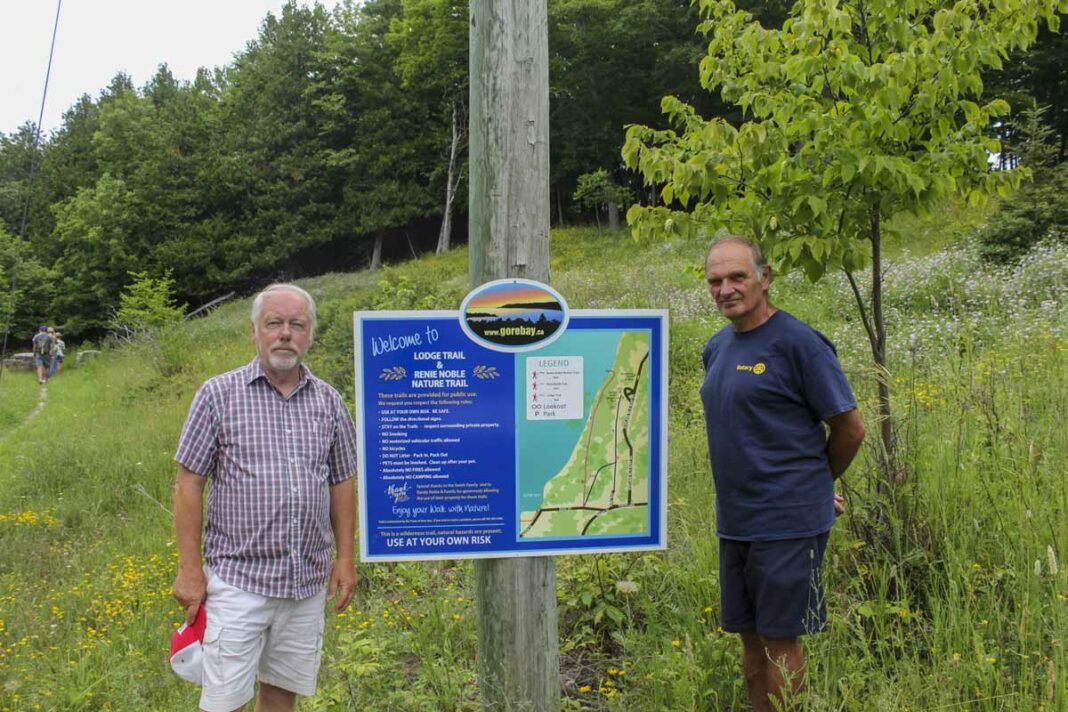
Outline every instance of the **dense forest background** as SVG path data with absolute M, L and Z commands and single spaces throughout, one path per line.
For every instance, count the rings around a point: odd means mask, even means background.
M 3 277 L 0 323 L 16 349 L 25 343 L 38 323 L 60 324 L 74 339 L 98 337 L 108 329 L 132 272 L 172 279 L 178 301 L 195 307 L 229 291 L 246 292 L 267 281 L 362 267 L 450 246 L 466 238 L 467 3 L 462 0 L 346 0 L 333 9 L 289 5 L 264 19 L 258 36 L 227 66 L 200 70 L 192 81 L 180 81 L 163 65 L 143 88 L 121 73 L 94 98 L 86 94 L 65 113 L 61 127 L 38 142 L 31 122 L 8 136 L 0 132 L 0 271 Z M 554 225 L 617 218 L 616 199 L 656 200 L 620 163 L 625 125 L 665 126 L 659 99 L 674 94 L 704 114 L 740 119 L 699 85 L 697 66 L 707 41 L 695 31 L 701 17 L 688 0 L 550 0 L 551 192 Z M 1068 41 L 1044 28 L 1036 45 L 987 78 L 986 95 L 1006 97 L 1013 106 L 1013 119 L 997 125 L 1005 148 L 999 159 L 1009 166 L 1029 155 L 1041 156 L 1043 181 L 1063 180 L 1068 132 Z M 790 5 L 780 0 L 747 0 L 738 3 L 768 26 L 782 23 Z M 1034 125 L 1023 131 L 1022 110 L 1038 106 Z M 1041 200 L 1064 203 L 1055 190 Z

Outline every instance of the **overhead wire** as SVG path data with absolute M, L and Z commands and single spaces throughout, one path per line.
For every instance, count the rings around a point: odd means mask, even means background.
M 32 193 L 33 184 L 40 155 L 40 137 L 52 66 L 62 4 L 62 0 L 57 0 L 57 6 L 52 33 L 47 68 L 37 122 L 35 126 L 31 148 L 31 159 L 25 192 L 25 196 L 18 234 L 14 252 L 8 314 L 4 327 L 3 341 L 0 354 L 6 354 L 9 335 L 14 319 L 18 272 L 21 265 L 21 246 L 25 236 Z M 0 381 L 3 377 L 4 369 L 0 366 Z

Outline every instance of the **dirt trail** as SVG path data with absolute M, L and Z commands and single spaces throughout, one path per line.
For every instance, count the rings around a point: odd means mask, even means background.
M 27 415 L 20 427 L 24 426 L 32 421 L 45 407 L 47 399 L 47 384 L 42 384 L 39 390 L 39 396 L 37 405 L 32 412 Z

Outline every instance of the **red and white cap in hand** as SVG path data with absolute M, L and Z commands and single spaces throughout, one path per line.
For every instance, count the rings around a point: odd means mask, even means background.
M 192 624 L 184 623 L 173 633 L 170 643 L 170 663 L 172 668 L 178 676 L 185 680 L 198 685 L 202 684 L 203 658 L 202 644 L 206 627 L 206 616 L 205 605 L 201 603 Z

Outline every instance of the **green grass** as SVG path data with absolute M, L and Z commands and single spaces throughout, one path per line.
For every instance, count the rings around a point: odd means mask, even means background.
M 978 215 L 947 210 L 922 221 L 900 221 L 891 242 L 887 303 L 891 374 L 907 480 L 881 493 L 873 450 L 867 446 L 845 480 L 849 513 L 833 531 L 826 567 L 831 630 L 806 642 L 810 663 L 807 710 L 1068 710 L 1068 487 L 1068 315 L 1064 301 L 1068 250 L 1037 253 L 1015 269 L 994 270 L 977 262 L 967 236 Z M 25 423 L 37 403 L 38 385 L 27 374 L 5 374 L 0 393 L 0 710 L 167 710 L 195 708 L 197 690 L 173 676 L 165 661 L 167 637 L 181 615 L 168 593 L 176 565 L 170 512 L 174 448 L 189 402 L 201 380 L 252 358 L 245 301 L 230 304 L 153 342 L 115 348 L 50 383 L 45 409 Z M 557 560 L 565 709 L 664 711 L 745 708 L 738 639 L 719 630 L 714 503 L 698 395 L 701 347 L 723 321 L 714 313 L 697 272 L 706 246 L 688 242 L 636 245 L 624 235 L 569 229 L 553 234 L 553 284 L 575 308 L 652 307 L 671 309 L 669 550 L 657 553 L 562 557 Z M 478 710 L 477 645 L 471 567 L 468 561 L 362 565 L 360 588 L 350 611 L 329 619 L 319 695 L 301 702 L 301 709 Z M 302 282 L 320 301 L 320 329 L 309 357 L 312 368 L 352 399 L 352 310 L 360 309 L 455 308 L 468 289 L 464 249 L 371 273 L 333 274 Z M 790 274 L 773 284 L 775 302 L 816 326 L 835 341 L 873 433 L 874 380 L 867 346 L 844 280 L 834 275 L 815 285 Z
M 32 370 L 20 370 L 4 368 L 0 376 L 0 392 L 3 396 L 0 400 L 0 440 L 5 438 L 24 421 L 27 416 L 35 409 L 39 399 L 39 385 L 36 379 L 36 372 Z

